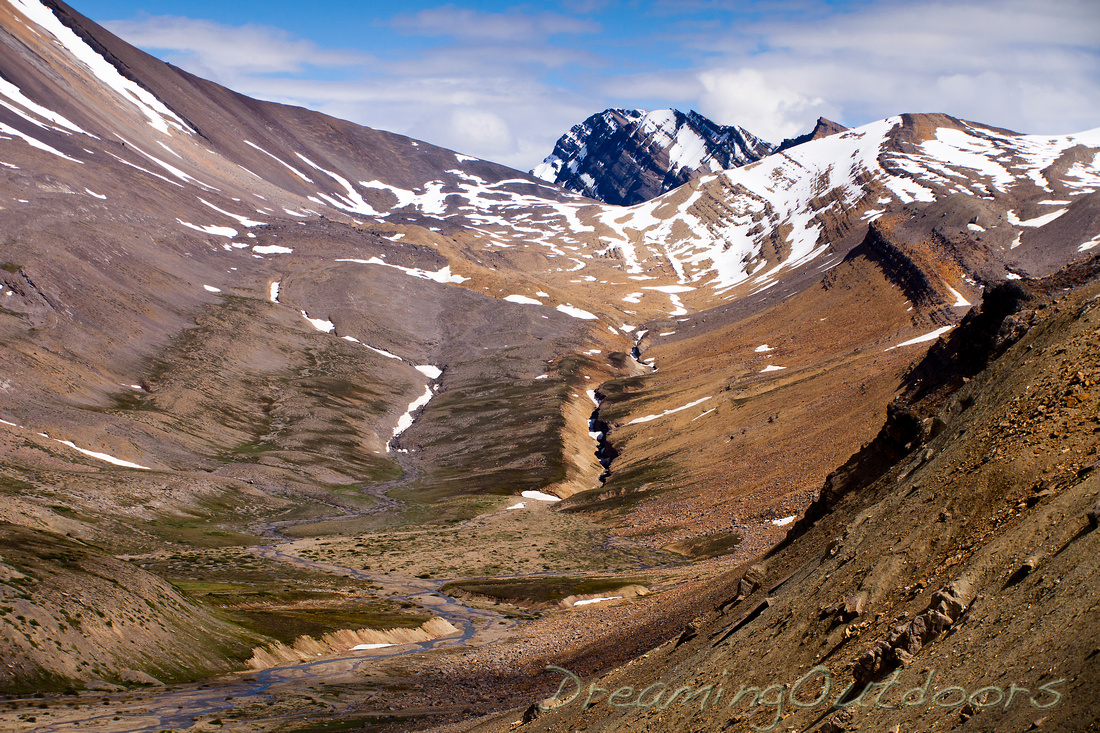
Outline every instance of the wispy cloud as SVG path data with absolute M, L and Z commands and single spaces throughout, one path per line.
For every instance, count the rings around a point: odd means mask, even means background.
M 359 51 L 326 49 L 311 41 L 297 38 L 284 29 L 260 25 L 227 26 L 206 20 L 172 16 L 145 16 L 133 19 L 104 22 L 105 27 L 138 47 L 168 52 L 161 56 L 191 70 L 203 70 L 216 80 L 235 80 L 247 74 L 300 73 L 308 67 L 347 67 L 367 63 L 371 57 Z
M 423 10 L 417 13 L 397 16 L 390 23 L 396 30 L 418 35 L 439 36 L 471 41 L 495 41 L 513 44 L 545 40 L 552 36 L 564 34 L 569 35 L 593 34 L 601 30 L 600 24 L 590 20 L 552 12 L 529 13 L 516 9 L 502 13 L 487 12 L 453 5 L 446 5 L 441 7 Z
M 359 50 L 329 48 L 318 35 L 312 41 L 271 25 L 230 26 L 200 19 L 149 15 L 105 23 L 112 31 L 180 66 L 248 94 L 307 106 L 377 128 L 389 129 L 521 168 L 533 167 L 571 125 L 609 106 L 694 108 L 722 123 L 740 125 L 774 142 L 809 129 L 818 115 L 853 126 L 902 112 L 940 112 L 1027 132 L 1072 132 L 1100 126 L 1100 4 L 1092 0 L 972 0 L 959 4 L 934 0 L 825 3 L 808 0 L 562 0 L 554 10 L 496 7 L 491 11 L 452 4 L 368 19 Z
M 935 111 L 1030 132 L 1072 132 L 1100 125 L 1100 46 L 1095 37 L 1100 25 L 1100 4 L 1087 0 L 1046 3 L 1015 0 L 1008 2 L 883 2 L 804 21 L 783 17 L 727 25 L 722 32 L 679 36 L 676 42 L 696 50 L 696 67 L 687 74 L 678 71 L 686 102 L 699 104 L 699 111 L 742 126 L 775 140 L 806 128 L 818 114 L 832 115 L 851 125 L 903 112 Z

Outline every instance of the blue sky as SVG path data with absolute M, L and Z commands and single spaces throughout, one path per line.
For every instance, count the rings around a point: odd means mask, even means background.
M 1029 133 L 1071 133 L 1100 126 L 1100 3 L 1095 0 L 911 0 L 907 2 L 864 0 L 560 0 L 556 2 L 364 2 L 259 0 L 71 0 L 76 9 L 152 54 L 251 96 L 302 105 L 369 126 L 394 131 L 524 169 L 532 168 L 570 126 L 608 107 L 695 109 L 723 124 L 737 124 L 772 142 L 807 131 L 819 115 L 853 126 L 902 112 L 940 112 Z

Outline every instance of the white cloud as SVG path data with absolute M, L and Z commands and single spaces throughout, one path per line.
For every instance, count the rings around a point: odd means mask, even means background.
M 1100 125 L 1100 47 L 1095 38 L 1100 25 L 1100 2 L 1081 0 L 1041 3 L 1030 0 L 982 1 L 963 3 L 921 2 L 883 2 L 822 17 L 796 15 L 728 27 L 719 32 L 680 36 L 676 42 L 700 52 L 695 76 L 700 86 L 691 101 L 721 122 L 736 123 L 772 141 L 807 128 L 819 114 L 853 125 L 905 112 L 939 112 L 1030 133 L 1067 133 Z
M 923 0 L 827 5 L 809 0 L 751 3 L 717 0 L 631 0 L 563 0 L 557 13 L 528 8 L 491 12 L 449 5 L 379 20 L 370 28 L 397 41 L 374 44 L 368 32 L 361 44 L 372 52 L 330 49 L 281 29 L 261 25 L 231 26 L 190 18 L 146 16 L 103 24 L 123 37 L 192 72 L 260 98 L 303 105 L 376 128 L 388 129 L 525 170 L 549 154 L 557 137 L 588 116 L 611 106 L 695 109 L 723 124 L 737 124 L 772 142 L 809 130 L 818 115 L 852 126 L 904 112 L 938 112 L 1030 133 L 1072 133 L 1100 126 L 1100 3 L 1093 0 L 972 0 L 961 3 Z
M 592 21 L 550 12 L 530 14 L 514 10 L 504 13 L 490 13 L 449 5 L 424 10 L 412 15 L 401 15 L 393 19 L 392 26 L 401 31 L 417 35 L 442 36 L 465 40 L 506 42 L 512 44 L 536 40 L 544 40 L 553 35 L 564 34 L 574 35 L 597 33 L 600 29 L 599 24 Z
M 698 73 L 697 77 L 702 87 L 698 100 L 698 111 L 717 120 L 730 120 L 762 138 L 774 141 L 796 136 L 806 129 L 806 122 L 824 113 L 825 101 L 819 97 L 811 97 L 767 78 L 763 73 L 753 69 L 725 70 L 717 69 Z
M 323 49 L 310 41 L 296 38 L 286 30 L 258 25 L 228 26 L 204 20 L 172 16 L 142 16 L 136 19 L 103 22 L 104 26 L 129 42 L 142 48 L 166 51 L 165 59 L 217 81 L 238 79 L 241 75 L 302 72 L 307 66 L 338 67 L 365 63 L 370 57 L 360 52 Z

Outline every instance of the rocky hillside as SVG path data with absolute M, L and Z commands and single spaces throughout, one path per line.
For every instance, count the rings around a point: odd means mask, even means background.
M 550 696 L 540 707 L 520 708 L 471 730 L 765 730 L 920 730 L 964 726 L 968 730 L 1095 730 L 1100 679 L 1093 664 L 1100 632 L 1088 578 L 1097 549 L 1100 506 L 1098 367 L 1100 363 L 1100 262 L 1095 260 L 1046 279 L 1001 287 L 909 372 L 878 436 L 829 477 L 808 511 L 779 546 L 714 581 L 725 588 L 725 601 L 706 608 L 669 641 L 599 677 L 563 668 L 543 672 Z
M 551 155 L 531 172 L 536 177 L 596 200 L 615 205 L 630 205 L 646 201 L 703 175 L 748 164 L 770 154 L 774 147 L 739 127 L 719 125 L 694 111 L 685 113 L 672 109 L 648 112 L 628 109 L 608 109 L 575 126 L 558 140 Z

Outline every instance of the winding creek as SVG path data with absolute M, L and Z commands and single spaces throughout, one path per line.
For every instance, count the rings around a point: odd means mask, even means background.
M 458 633 L 425 641 L 377 649 L 329 654 L 315 660 L 286 664 L 255 671 L 245 671 L 200 683 L 170 686 L 160 690 L 130 691 L 121 697 L 138 699 L 130 703 L 122 700 L 102 707 L 104 712 L 82 716 L 67 715 L 63 720 L 38 725 L 32 730 L 61 733 L 71 731 L 76 725 L 85 730 L 105 730 L 144 733 L 191 728 L 204 718 L 231 710 L 245 701 L 257 698 L 274 702 L 276 697 L 268 691 L 279 683 L 293 683 L 297 689 L 359 672 L 380 659 L 469 644 L 481 633 L 489 629 L 507 631 L 519 623 L 491 610 L 472 607 L 439 592 L 446 580 L 407 578 L 386 575 L 300 557 L 281 549 L 294 540 L 278 531 L 298 524 L 359 516 L 398 509 L 401 503 L 384 494 L 394 486 L 380 485 L 364 490 L 381 501 L 369 509 L 330 517 L 264 523 L 253 528 L 276 540 L 271 544 L 253 548 L 253 552 L 268 559 L 294 564 L 323 572 L 344 575 L 383 586 L 380 596 L 417 605 L 430 614 L 444 619 L 458 629 Z M 417 474 L 415 467 L 407 464 L 405 476 L 389 484 L 398 484 L 413 480 Z M 485 520 L 484 516 L 467 521 Z M 112 693 L 106 699 L 120 696 Z
M 118 693 L 105 693 L 102 710 L 90 707 L 87 711 L 66 711 L 54 721 L 38 723 L 32 730 L 54 733 L 63 733 L 74 729 L 150 733 L 193 728 L 202 719 L 232 710 L 244 701 L 259 700 L 274 704 L 277 698 L 270 688 L 284 683 L 293 685 L 296 690 L 361 672 L 380 659 L 468 645 L 491 629 L 496 633 L 511 630 L 520 622 L 488 609 L 475 607 L 440 592 L 447 579 L 425 579 L 396 576 L 310 559 L 293 554 L 286 548 L 296 540 L 281 532 L 295 525 L 350 518 L 400 510 L 402 503 L 388 495 L 391 490 L 415 481 L 419 474 L 415 459 L 399 447 L 396 440 L 418 414 L 423 405 L 414 403 L 403 417 L 388 446 L 402 469 L 402 475 L 394 480 L 361 489 L 378 501 L 374 506 L 328 517 L 264 522 L 252 526 L 252 532 L 271 538 L 272 543 L 251 548 L 251 552 L 270 560 L 287 563 L 326 573 L 348 576 L 383 588 L 369 595 L 412 604 L 456 627 L 457 633 L 421 642 L 367 650 L 338 652 L 304 662 L 284 664 L 260 670 L 248 670 L 202 682 Z M 599 418 L 601 397 L 597 389 L 588 392 L 595 405 L 588 422 L 589 435 L 596 441 L 596 456 L 604 470 L 599 480 L 606 481 L 611 461 L 619 454 L 607 439 L 608 425 Z M 460 522 L 455 528 L 459 530 L 510 510 L 502 509 Z M 439 370 L 432 372 L 414 366 L 429 378 L 428 399 L 438 390 Z M 499 577 L 510 579 L 555 575 L 549 572 Z M 639 364 L 654 369 L 640 360 L 638 349 L 639 336 L 632 354 Z M 340 715 L 334 707 L 329 713 Z

